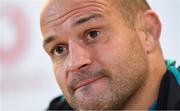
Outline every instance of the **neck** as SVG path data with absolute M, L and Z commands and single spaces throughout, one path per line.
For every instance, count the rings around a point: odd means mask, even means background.
M 166 66 L 164 60 L 162 56 L 158 57 L 154 55 L 154 58 L 153 55 L 150 55 L 149 58 L 149 75 L 148 75 L 146 80 L 142 86 L 136 92 L 127 102 L 124 108 L 125 109 L 148 109 L 157 98 L 159 90 L 161 80 L 166 71 Z

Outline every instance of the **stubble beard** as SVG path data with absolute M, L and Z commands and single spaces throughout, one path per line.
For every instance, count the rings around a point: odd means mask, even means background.
M 72 101 L 72 105 L 75 109 L 82 110 L 105 110 L 109 109 L 113 110 L 118 109 L 123 109 L 124 106 L 128 101 L 137 91 L 143 83 L 145 81 L 144 77 L 145 78 L 144 72 L 141 74 L 134 75 L 133 77 L 128 74 L 126 75 L 124 72 L 122 75 L 122 72 L 116 72 L 119 73 L 115 75 L 118 75 L 113 77 L 115 78 L 108 78 L 108 85 L 105 91 L 100 91 L 92 98 L 79 98 L 75 96 L 74 95 Z M 108 75 L 112 75 L 114 74 L 110 74 Z M 127 76 L 128 75 L 130 76 Z M 120 79 L 117 79 L 118 78 Z

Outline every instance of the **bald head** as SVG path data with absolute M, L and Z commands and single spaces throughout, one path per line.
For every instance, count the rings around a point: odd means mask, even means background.
M 133 26 L 134 26 L 135 19 L 139 13 L 142 13 L 147 10 L 151 8 L 150 7 L 147 2 L 146 0 L 108 0 L 109 2 L 110 3 L 111 3 L 114 8 L 118 10 L 116 11 L 119 11 L 121 15 L 128 25 L 132 27 Z
M 134 25 L 135 19 L 139 13 L 142 13 L 147 10 L 151 8 L 150 7 L 147 2 L 146 0 L 104 0 L 106 1 L 119 12 L 120 12 L 121 17 L 123 18 L 128 25 L 128 26 L 133 27 Z M 56 4 L 58 7 L 59 2 L 63 2 L 62 5 L 70 5 L 69 1 L 67 0 L 45 0 L 44 10 L 45 9 L 56 7 Z M 80 0 L 78 1 L 84 2 L 84 0 Z M 56 13 L 56 11 L 55 9 L 54 12 L 51 13 Z M 80 3 L 76 2 L 78 3 L 77 5 Z M 48 14 L 47 16 L 49 16 Z

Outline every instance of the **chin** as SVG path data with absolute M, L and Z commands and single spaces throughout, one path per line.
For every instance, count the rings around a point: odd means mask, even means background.
M 72 105 L 75 109 L 84 110 L 95 110 L 106 109 L 107 105 L 107 104 L 112 103 L 112 99 L 111 99 L 113 94 L 112 90 L 111 92 L 109 85 L 110 86 L 108 81 L 110 80 L 107 78 L 103 78 L 97 81 L 87 85 L 80 88 L 75 91 L 71 100 L 72 100 L 71 103 L 72 101 Z
M 104 93 L 99 94 L 101 95 L 85 96 L 87 97 L 83 96 L 78 96 L 74 97 L 74 100 L 73 98 L 74 101 L 70 101 L 73 103 L 71 104 L 73 108 L 80 110 L 105 110 L 120 109 L 121 104 L 120 106 L 119 102 L 120 103 L 117 97 L 111 92 L 109 91 L 111 90 L 108 90 Z M 119 104 L 114 104 L 117 103 Z
M 112 84 L 108 78 L 104 78 L 100 80 L 88 85 L 82 87 L 76 90 L 72 96 L 71 100 L 69 97 L 69 102 L 74 109 L 83 110 L 106 110 L 121 109 L 121 107 L 125 100 L 126 100 L 129 93 L 125 93 L 123 90 L 119 90 L 120 89 L 125 89 L 120 87 L 119 88 L 117 86 Z M 117 91 L 117 87 L 118 89 Z

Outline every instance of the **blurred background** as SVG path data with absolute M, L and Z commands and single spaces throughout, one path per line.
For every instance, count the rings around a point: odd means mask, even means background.
M 42 44 L 42 36 L 40 31 L 39 20 L 40 11 L 43 4 L 43 0 L 0 0 L 0 110 L 24 110 L 42 110 L 46 109 L 51 99 L 58 95 L 63 94 L 57 85 L 53 72 L 50 59 L 43 49 Z M 160 39 L 165 58 L 172 59 L 176 60 L 178 65 L 180 65 L 180 0 L 148 0 L 152 9 L 158 13 L 160 18 L 162 22 L 162 30 L 161 39 Z

